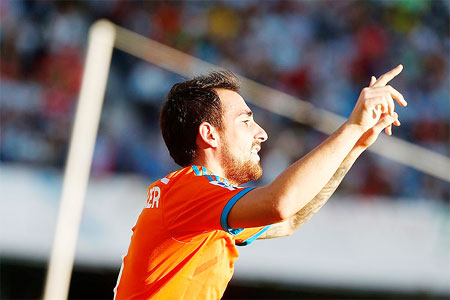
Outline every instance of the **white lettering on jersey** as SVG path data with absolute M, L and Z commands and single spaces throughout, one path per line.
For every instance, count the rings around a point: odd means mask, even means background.
M 235 187 L 228 184 L 224 182 L 216 181 L 211 181 L 210 184 L 211 184 L 225 188 L 229 189 L 231 191 L 238 189 L 238 187 Z
M 147 199 L 146 204 L 144 208 L 157 208 L 159 207 L 159 203 L 160 195 L 161 194 L 160 189 L 158 186 L 154 186 L 152 189 L 148 190 L 147 195 Z

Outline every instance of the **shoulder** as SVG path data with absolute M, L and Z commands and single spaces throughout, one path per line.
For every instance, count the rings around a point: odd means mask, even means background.
M 182 188 L 186 193 L 186 188 L 189 189 L 193 187 L 197 187 L 203 183 L 207 183 L 208 181 L 205 177 L 200 175 L 196 174 L 196 170 L 191 165 L 182 169 L 173 172 L 167 175 L 166 176 L 155 181 L 148 187 L 149 190 L 153 188 L 157 187 L 164 190 L 171 190 L 175 187 L 175 189 Z
M 151 184 L 154 185 L 162 185 L 160 184 L 167 185 L 171 185 L 180 180 L 184 180 L 195 177 L 194 172 L 192 166 L 190 166 L 179 170 L 175 171 L 156 181 Z

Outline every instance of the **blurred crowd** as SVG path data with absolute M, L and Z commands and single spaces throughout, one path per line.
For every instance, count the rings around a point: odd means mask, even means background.
M 449 60 L 450 34 L 448 1 L 213 1 L 190 1 L 184 2 L 162 1 L 44 1 L 0 1 L 0 37 L 1 53 L 0 76 L 1 133 L 0 138 L 0 158 L 2 162 L 19 162 L 38 166 L 63 168 L 65 161 L 82 73 L 89 26 L 98 18 L 106 18 L 126 28 L 252 79 L 308 101 L 319 107 L 348 117 L 362 88 L 368 85 L 371 75 L 378 76 L 400 63 L 404 64 L 404 72 L 391 83 L 406 97 L 408 108 L 397 108 L 403 126 L 394 129 L 394 135 L 445 155 L 449 157 L 449 123 L 450 107 Z M 169 157 L 161 137 L 157 120 L 161 103 L 173 83 L 183 80 L 181 76 L 169 72 L 116 50 L 113 57 L 92 169 L 93 176 L 107 176 L 112 173 L 137 172 L 153 180 L 177 168 Z M 396 198 L 430 198 L 449 201 L 449 187 L 447 183 L 372 154 L 367 153 L 354 167 L 339 192 L 362 196 L 383 195 Z M 265 173 L 260 184 L 268 183 L 281 170 L 322 141 L 326 137 L 312 129 L 255 108 L 256 118 L 270 135 L 261 154 Z

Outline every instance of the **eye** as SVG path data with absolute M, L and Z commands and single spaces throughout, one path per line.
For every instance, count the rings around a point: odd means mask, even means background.
M 244 120 L 243 123 L 244 123 L 248 126 L 249 126 L 250 120 Z

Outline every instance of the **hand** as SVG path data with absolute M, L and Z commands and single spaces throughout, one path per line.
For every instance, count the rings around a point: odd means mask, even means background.
M 397 113 L 394 112 L 394 113 L 397 117 L 394 121 L 393 123 L 389 123 L 389 125 L 385 127 L 385 131 L 387 135 L 392 135 L 392 124 L 397 125 L 395 126 L 400 126 L 400 120 L 399 122 L 398 117 Z M 371 79 L 369 86 L 369 87 L 373 87 L 376 82 L 376 77 L 372 76 Z M 385 117 L 382 115 L 379 122 L 376 126 L 380 123 L 381 119 L 381 118 Z M 377 135 L 381 132 L 378 132 L 376 136 L 379 136 Z M 371 145 L 375 140 L 370 143 Z M 382 123 L 384 123 L 383 121 Z M 370 146 L 369 144 L 368 146 Z M 370 129 L 369 130 L 370 132 Z M 376 137 L 375 138 L 376 140 Z
M 386 86 L 387 83 L 398 75 L 402 70 L 404 66 L 400 65 L 383 75 L 377 80 L 373 77 L 369 86 L 363 89 L 359 97 L 354 109 L 347 122 L 349 124 L 354 124 L 358 126 L 365 132 L 376 125 L 384 113 L 394 117 L 395 104 L 393 98 L 401 105 L 406 107 L 407 103 L 401 93 L 400 93 L 391 86 Z M 390 135 L 391 134 L 390 123 L 385 132 Z
M 392 124 L 399 126 L 401 125 L 398 119 L 398 114 L 394 112 L 392 116 L 388 114 L 382 114 L 377 124 L 365 132 L 360 138 L 355 145 L 355 148 L 360 147 L 367 148 L 375 142 L 382 130 L 386 128 L 386 130 L 392 126 Z M 391 135 L 392 134 L 386 134 Z

